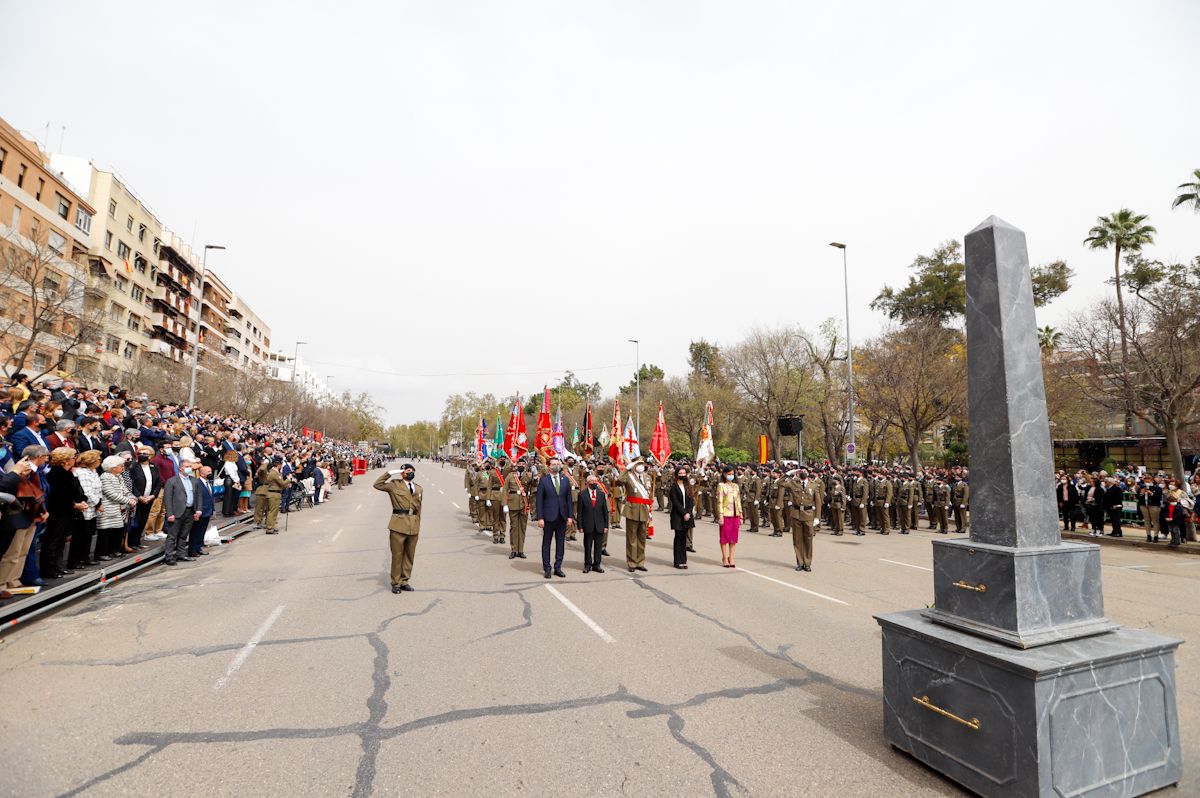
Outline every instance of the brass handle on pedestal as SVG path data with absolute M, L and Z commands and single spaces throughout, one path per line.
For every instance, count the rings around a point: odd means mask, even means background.
M 981 723 L 978 718 L 965 719 L 958 716 L 932 704 L 928 696 L 914 697 L 913 698 L 914 702 L 942 716 L 968 727 L 973 730 L 979 730 Z
M 972 585 L 964 580 L 960 580 L 953 583 L 953 586 L 964 589 L 982 593 L 986 592 L 986 584 L 981 583 L 977 585 Z

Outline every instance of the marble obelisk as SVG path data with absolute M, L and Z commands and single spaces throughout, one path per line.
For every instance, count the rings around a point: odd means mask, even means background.
M 1021 231 L 993 216 L 966 235 L 967 328 L 971 506 L 970 539 L 934 541 L 934 603 L 929 609 L 876 616 L 883 630 L 885 733 L 889 742 L 979 794 L 989 796 L 1138 795 L 1178 781 L 1181 772 L 1173 654 L 1180 641 L 1118 626 L 1104 617 L 1098 545 L 1061 542 L 1053 488 L 1053 462 L 1025 236 Z

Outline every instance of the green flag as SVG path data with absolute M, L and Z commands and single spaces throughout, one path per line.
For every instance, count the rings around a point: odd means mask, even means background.
M 494 458 L 498 459 L 504 456 L 504 429 L 502 426 L 500 417 L 498 414 L 496 422 L 492 451 L 491 453 Z
M 579 427 L 577 422 L 574 427 L 572 438 L 572 450 L 577 450 L 580 440 Z

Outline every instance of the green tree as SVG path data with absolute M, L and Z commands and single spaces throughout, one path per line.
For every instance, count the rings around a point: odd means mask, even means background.
M 1122 366 L 1126 361 L 1128 353 L 1124 300 L 1122 295 L 1120 261 L 1122 250 L 1131 253 L 1139 252 L 1142 247 L 1153 243 L 1156 228 L 1145 223 L 1148 217 L 1125 208 L 1105 217 L 1098 217 L 1097 224 L 1092 227 L 1083 243 L 1092 249 L 1114 249 L 1114 282 L 1121 342 Z M 1127 416 L 1127 435 L 1130 421 Z
M 643 390 L 645 390 L 648 383 L 654 383 L 663 381 L 665 374 L 664 370 L 656 365 L 652 364 L 642 364 L 632 380 L 626 385 L 618 389 L 620 393 L 629 394 L 634 393 L 638 383 L 638 376 L 640 376 L 640 383 Z
M 1044 326 L 1038 329 L 1039 344 L 1042 351 L 1048 354 L 1052 353 L 1057 349 L 1061 342 L 1062 338 L 1062 333 L 1052 326 Z
M 722 361 L 720 349 L 717 345 L 702 339 L 689 343 L 689 350 L 688 362 L 692 372 L 712 382 L 719 382 L 722 378 Z
M 906 324 L 911 321 L 933 319 L 943 326 L 964 315 L 966 306 L 965 266 L 963 262 L 961 244 L 955 239 L 940 244 L 930 255 L 918 255 L 909 268 L 915 272 L 900 291 L 886 285 L 871 303 L 871 308 L 885 313 L 892 319 Z M 1067 291 L 1073 273 L 1064 260 L 1058 260 L 1031 269 L 1034 299 L 1037 306 L 1043 306 Z
M 1200 213 L 1200 169 L 1194 169 L 1192 175 L 1193 181 L 1182 183 L 1177 187 L 1181 192 L 1174 200 L 1172 204 L 1172 209 L 1183 206 L 1190 206 L 1194 212 Z

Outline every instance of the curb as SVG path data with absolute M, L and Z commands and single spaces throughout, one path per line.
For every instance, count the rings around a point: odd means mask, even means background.
M 92 571 L 23 599 L 9 600 L 0 606 L 0 635 L 55 609 L 95 593 L 164 561 L 162 543 L 133 557 L 122 558 L 117 564 Z M 223 544 L 230 542 L 252 531 L 250 513 L 233 519 L 218 528 Z
M 1183 542 L 1179 547 L 1170 547 L 1164 542 L 1155 543 L 1146 541 L 1141 527 L 1133 528 L 1134 532 L 1133 536 L 1127 535 L 1120 538 L 1109 537 L 1107 533 L 1102 537 L 1093 537 L 1085 533 L 1061 531 L 1061 536 L 1064 541 L 1092 543 L 1107 546 L 1113 546 L 1189 555 L 1200 555 L 1200 543 L 1190 542 Z

